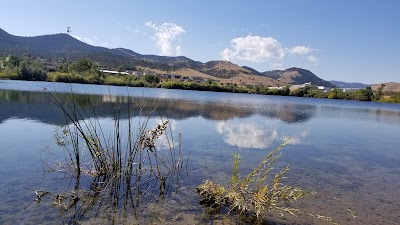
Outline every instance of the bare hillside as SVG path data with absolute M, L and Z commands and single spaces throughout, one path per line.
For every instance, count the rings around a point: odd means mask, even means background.
M 385 85 L 383 90 L 385 91 L 400 92 L 400 83 L 390 82 L 386 83 L 383 84 Z M 371 86 L 372 90 L 376 91 L 381 85 L 382 84 L 376 84 Z

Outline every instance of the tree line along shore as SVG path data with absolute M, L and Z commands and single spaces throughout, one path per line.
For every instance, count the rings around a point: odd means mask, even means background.
M 9 56 L 6 61 L 3 56 L 0 69 L 0 79 L 56 82 L 73 83 L 107 85 L 141 87 L 148 87 L 172 89 L 194 90 L 205 91 L 225 92 L 259 94 L 306 97 L 368 101 L 400 103 L 400 93 L 384 91 L 384 86 L 383 84 L 375 91 L 370 87 L 363 89 L 356 90 L 352 92 L 346 92 L 338 88 L 333 88 L 329 91 L 324 91 L 316 89 L 311 85 L 296 89 L 290 88 L 290 85 L 278 88 L 273 88 L 261 85 L 242 85 L 234 83 L 229 83 L 223 84 L 210 79 L 183 79 L 160 75 L 153 73 L 137 73 L 133 74 L 125 73 L 108 73 L 101 69 L 98 64 L 91 60 L 86 58 L 82 58 L 69 64 L 60 64 L 58 67 L 50 69 L 33 58 L 27 57 Z

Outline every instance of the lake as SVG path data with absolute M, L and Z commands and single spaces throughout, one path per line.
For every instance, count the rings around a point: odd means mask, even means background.
M 282 155 L 276 165 L 278 169 L 290 164 L 290 171 L 285 182 L 316 192 L 315 196 L 297 201 L 294 206 L 314 215 L 328 216 L 341 224 L 398 224 L 400 220 L 400 105 L 383 103 L 242 94 L 141 88 L 20 81 L 0 81 L 0 224 L 74 224 L 77 219 L 80 224 L 109 224 L 113 222 L 120 224 L 142 223 L 153 224 L 244 224 L 253 222 L 234 216 L 227 216 L 226 212 L 214 213 L 207 211 L 200 203 L 201 199 L 194 189 L 206 179 L 228 185 L 234 163 L 232 156 L 235 152 L 241 155 L 240 173 L 243 177 L 253 168 L 274 148 L 283 142 L 286 138 L 290 138 L 289 144 L 281 150 Z M 182 175 L 179 187 L 164 199 L 140 207 L 140 222 L 132 222 L 135 215 L 131 213 L 118 215 L 122 220 L 115 221 L 108 211 L 66 213 L 53 205 L 51 198 L 43 198 L 39 205 L 35 200 L 35 190 L 69 191 L 73 185 L 73 177 L 63 174 L 45 173 L 44 162 L 62 162 L 66 157 L 55 144 L 54 135 L 56 127 L 66 123 L 63 114 L 50 100 L 48 91 L 63 96 L 71 91 L 96 111 L 96 117 L 104 130 L 111 129 L 113 122 L 113 105 L 119 104 L 121 121 L 127 123 L 129 115 L 133 116 L 133 124 L 137 124 L 153 111 L 149 118 L 149 129 L 153 128 L 161 118 L 168 119 L 173 144 L 178 146 L 178 135 L 182 134 L 181 146 L 183 158 L 188 160 Z M 294 217 L 290 215 L 283 217 L 271 215 L 271 224 L 329 224 L 307 216 Z M 128 103 L 134 106 L 130 113 L 125 110 Z M 163 144 L 161 139 L 159 151 L 163 151 Z

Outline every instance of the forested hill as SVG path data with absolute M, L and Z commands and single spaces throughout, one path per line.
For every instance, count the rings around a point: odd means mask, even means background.
M 90 45 L 80 41 L 67 34 L 57 34 L 29 37 L 21 37 L 12 35 L 8 33 L 0 28 L 0 52 L 3 54 L 14 54 L 18 55 L 22 54 L 45 58 L 66 58 L 66 51 L 68 45 L 69 57 L 72 61 L 82 57 L 86 57 L 101 63 L 103 65 L 111 67 L 116 67 L 122 65 L 136 65 L 150 67 L 160 67 L 160 64 L 164 64 L 177 67 L 186 66 L 197 66 L 199 63 L 185 57 L 169 57 L 150 55 L 142 55 L 131 50 L 120 48 L 112 49 Z

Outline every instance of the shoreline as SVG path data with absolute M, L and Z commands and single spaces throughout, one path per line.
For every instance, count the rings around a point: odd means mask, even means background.
M 398 104 L 398 102 L 376 101 L 363 101 L 351 99 L 337 99 L 339 98 L 334 99 L 326 97 L 325 98 L 308 96 L 300 96 L 289 94 L 290 95 L 275 94 L 255 93 L 251 93 L 244 91 L 234 91 L 226 89 L 213 90 L 209 90 L 204 88 L 197 89 L 191 88 L 175 88 L 177 87 L 170 88 L 162 87 L 161 85 L 157 86 L 136 86 L 124 85 L 106 84 L 90 83 L 70 82 L 48 81 L 27 81 L 30 82 L 40 82 L 51 83 L 68 84 L 91 85 L 101 86 L 120 87 L 133 87 L 157 89 L 168 89 L 173 90 L 192 91 L 211 92 L 209 93 L 216 92 L 226 93 L 241 94 L 253 94 L 263 96 L 263 95 L 268 96 L 272 96 L 293 97 L 297 97 L 309 99 L 318 99 L 341 100 L 347 100 L 346 102 L 356 101 L 357 102 L 368 102 L 383 103 L 387 103 Z M 2 83 L 7 83 L 1 81 L 15 81 L 24 82 L 28 80 L 20 80 L 4 79 L 0 79 L 1 84 Z M 181 84 L 184 83 L 184 82 L 180 82 Z

